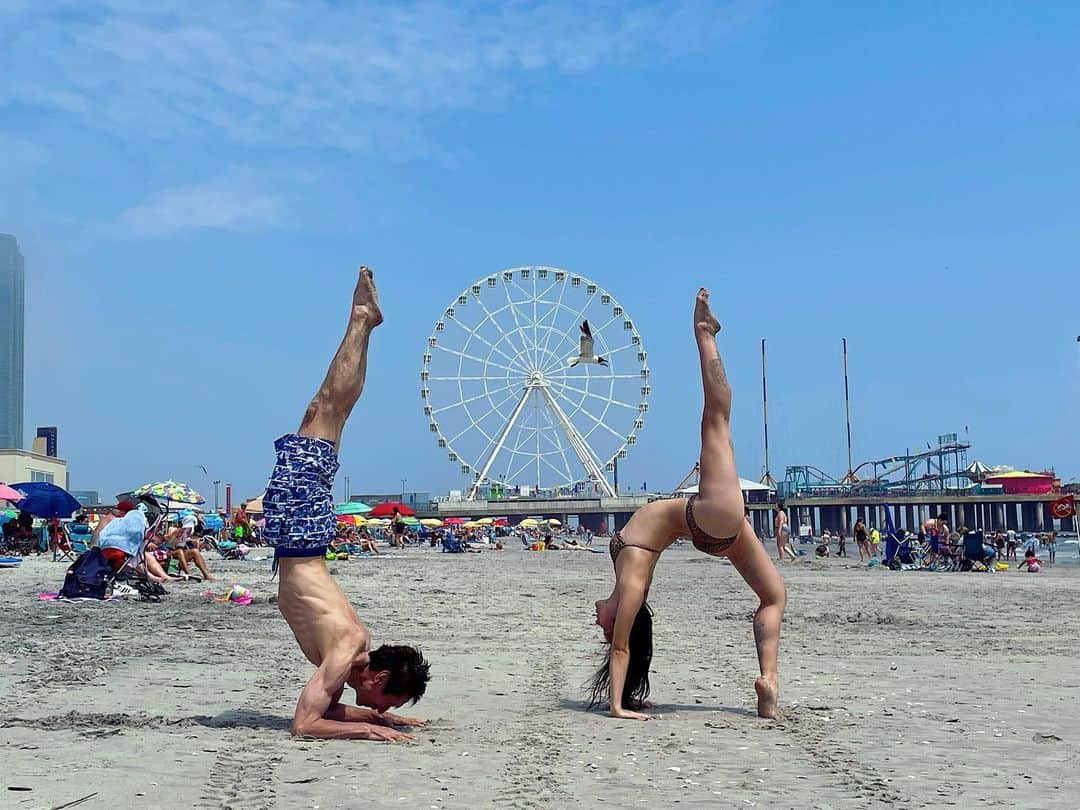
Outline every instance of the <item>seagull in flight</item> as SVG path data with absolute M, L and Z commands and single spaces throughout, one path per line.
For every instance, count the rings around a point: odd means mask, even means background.
M 576 367 L 579 363 L 596 364 L 603 366 L 608 366 L 608 359 L 594 355 L 594 341 L 588 321 L 584 320 L 580 327 L 581 333 L 578 356 L 569 358 L 569 367 Z

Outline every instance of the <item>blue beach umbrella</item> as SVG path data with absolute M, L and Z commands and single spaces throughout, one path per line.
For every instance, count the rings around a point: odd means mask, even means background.
M 18 503 L 18 508 L 36 517 L 47 519 L 61 518 L 65 519 L 69 518 L 77 511 L 81 509 L 81 504 L 63 488 L 49 482 L 25 482 L 11 485 L 25 496 Z
M 337 504 L 334 508 L 336 515 L 363 515 L 371 512 L 373 507 L 360 501 L 349 501 Z

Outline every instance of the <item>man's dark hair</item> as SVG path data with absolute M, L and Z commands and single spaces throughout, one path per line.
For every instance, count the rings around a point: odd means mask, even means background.
M 383 645 L 370 653 L 368 667 L 371 672 L 387 671 L 390 675 L 383 689 L 384 693 L 392 695 L 403 695 L 409 697 L 414 705 L 424 694 L 430 677 L 429 670 L 430 666 L 419 649 L 415 647 L 402 645 Z

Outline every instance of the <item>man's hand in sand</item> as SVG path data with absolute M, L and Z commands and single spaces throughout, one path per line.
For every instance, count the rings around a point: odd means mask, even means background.
M 426 721 L 419 718 L 400 716 L 389 713 L 385 713 L 380 716 L 388 725 L 414 727 L 421 727 L 426 725 Z

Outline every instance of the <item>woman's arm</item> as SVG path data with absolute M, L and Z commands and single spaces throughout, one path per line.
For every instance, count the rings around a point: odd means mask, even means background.
M 648 720 L 648 715 L 623 709 L 623 696 L 628 668 L 629 656 L 629 636 L 635 620 L 645 598 L 645 585 L 647 577 L 647 567 L 643 577 L 631 559 L 624 562 L 623 570 L 616 585 L 619 602 L 612 638 L 609 669 L 610 683 L 610 715 L 617 718 Z

